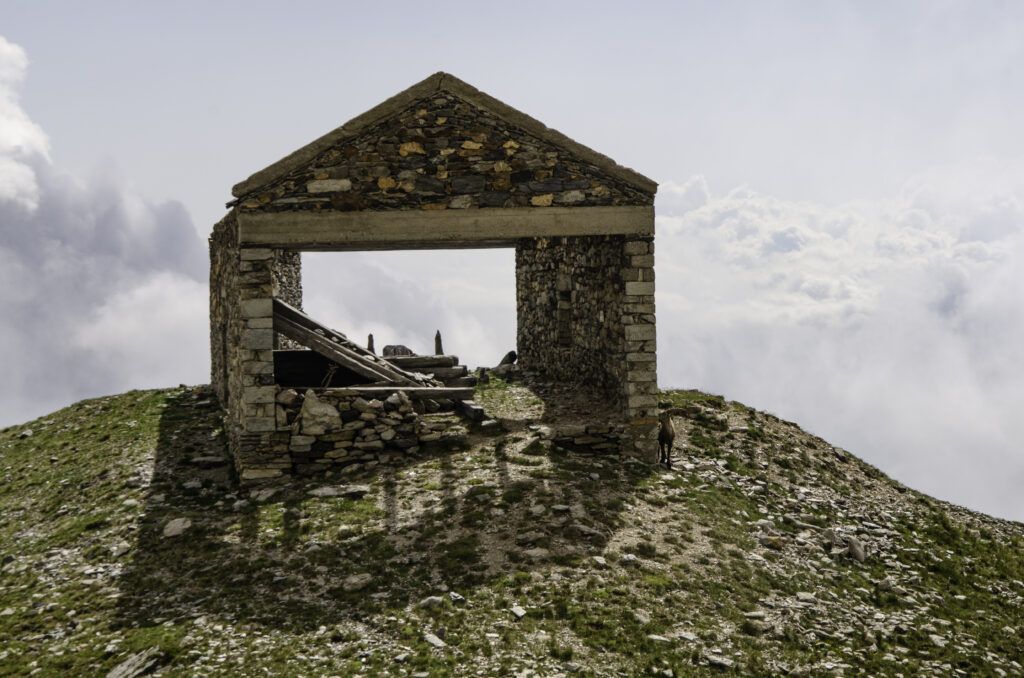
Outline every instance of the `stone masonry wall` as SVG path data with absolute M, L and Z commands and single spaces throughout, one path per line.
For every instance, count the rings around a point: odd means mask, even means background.
M 447 91 L 410 104 L 407 109 L 320 154 L 313 162 L 239 200 L 241 210 L 274 211 L 456 209 L 466 208 L 631 205 L 652 205 L 654 196 L 632 187 L 562 149 L 512 125 Z
M 311 473 L 360 462 L 377 461 L 391 455 L 410 455 L 418 452 L 422 444 L 453 439 L 459 432 L 449 430 L 441 420 L 421 418 L 419 412 L 425 408 L 401 392 L 392 393 L 383 399 L 365 398 L 350 389 L 339 388 L 298 390 L 283 388 L 278 390 L 276 401 L 277 431 L 271 436 L 271 443 L 277 452 L 290 454 L 295 473 Z
M 228 403 L 228 376 L 229 326 L 234 327 L 237 323 L 231 323 L 233 313 L 237 321 L 238 240 L 236 212 L 232 211 L 214 226 L 209 242 L 210 264 L 210 314 L 211 384 L 221 404 L 226 407 Z
M 623 291 L 620 268 L 623 240 L 621 236 L 586 238 L 523 239 L 516 247 L 517 343 L 520 363 L 524 368 L 540 372 L 549 378 L 571 384 L 587 384 L 607 393 L 610 398 L 621 399 L 620 385 L 625 377 L 625 362 L 622 358 L 624 336 L 620 321 Z
M 268 248 L 241 247 L 239 251 L 237 301 L 238 317 L 234 321 L 238 337 L 233 356 L 229 356 L 229 427 L 236 466 L 244 481 L 257 477 L 272 477 L 286 473 L 291 464 L 290 457 L 275 451 L 269 444 L 269 435 L 276 430 L 275 391 L 273 368 L 273 351 L 276 341 L 273 326 L 272 299 L 275 294 L 275 252 Z
M 555 380 L 599 389 L 623 415 L 613 438 L 622 441 L 623 450 L 649 460 L 656 454 L 656 415 L 657 399 L 654 316 L 653 239 L 621 236 L 595 236 L 589 237 L 524 239 L 517 244 L 516 261 L 518 324 L 517 347 L 522 365 Z M 383 437 L 367 439 L 334 430 L 303 447 L 307 433 L 291 431 L 297 415 L 280 402 L 273 372 L 273 349 L 288 346 L 273 330 L 272 299 L 276 296 L 301 306 L 300 253 L 266 248 L 237 246 L 237 222 L 233 211 L 215 227 L 211 240 L 211 345 L 213 385 L 228 414 L 225 422 L 235 463 L 243 481 L 249 482 L 289 475 L 296 468 L 312 468 L 332 463 L 350 463 L 355 452 L 339 453 L 350 447 L 364 457 L 379 445 L 396 448 L 423 432 L 397 429 L 410 423 L 404 419 L 394 426 L 396 444 Z M 355 398 L 330 405 L 340 412 L 352 412 Z
M 648 460 L 656 454 L 657 400 L 653 238 L 628 238 L 624 236 L 525 239 L 517 243 L 516 256 L 518 332 L 517 347 L 522 366 L 562 382 L 597 387 L 614 400 L 627 423 L 626 438 L 633 441 L 631 452 Z
M 361 397 L 355 390 L 342 388 L 316 388 L 303 391 L 275 386 L 273 401 L 275 424 L 273 431 L 240 435 L 236 460 L 243 483 L 250 484 L 296 474 L 309 474 L 359 463 L 379 462 L 395 455 L 414 455 L 422 445 L 438 441 L 442 443 L 455 441 L 464 436 L 465 431 L 458 427 L 452 428 L 450 420 L 420 417 L 425 407 L 401 392 L 392 393 L 383 399 Z
M 495 218 L 530 224 L 530 233 L 603 232 L 653 233 L 653 202 L 656 185 L 446 75 L 438 73 L 436 90 L 418 85 L 304 149 L 237 186 L 235 209 L 215 227 L 211 240 L 211 356 L 213 385 L 228 414 L 226 421 L 232 452 L 243 482 L 275 478 L 305 468 L 347 460 L 355 448 L 363 456 L 419 436 L 401 408 L 362 411 L 356 400 L 335 392 L 322 395 L 341 417 L 342 429 L 314 435 L 293 426 L 303 418 L 278 399 L 283 390 L 275 384 L 273 350 L 293 346 L 273 330 L 273 297 L 278 297 L 301 309 L 302 289 L 299 251 L 239 245 L 238 215 L 278 227 L 292 222 L 298 213 L 386 212 L 469 209 L 463 221 L 487 223 L 486 210 L 501 209 Z M 522 365 L 553 379 L 601 391 L 622 415 L 608 432 L 594 431 L 563 437 L 574 445 L 606 446 L 622 440 L 625 450 L 648 460 L 656 459 L 657 400 L 654 309 L 653 237 L 596 235 L 584 237 L 553 236 L 520 240 L 517 245 L 518 351 Z M 320 243 L 315 237 L 289 232 L 290 237 L 272 242 Z M 329 218 L 297 220 L 317 224 L 295 227 L 317 229 L 335 223 Z M 588 231 L 579 216 L 603 214 Z M 568 227 L 569 207 L 585 207 Z M 605 223 L 612 214 L 625 220 L 618 229 Z M 355 423 L 368 420 L 376 415 L 372 429 Z M 296 394 L 294 402 L 307 403 L 306 394 Z M 637 222 L 651 218 L 650 229 Z
M 294 307 L 301 310 L 303 295 L 301 272 L 301 252 L 292 250 L 274 249 L 273 264 L 271 268 L 272 280 L 275 291 L 275 296 Z
M 280 249 L 274 249 L 271 267 L 272 286 L 276 297 L 301 311 L 303 296 L 301 270 L 301 252 L 292 250 Z M 275 334 L 274 349 L 299 349 L 304 348 L 301 344 L 280 334 Z

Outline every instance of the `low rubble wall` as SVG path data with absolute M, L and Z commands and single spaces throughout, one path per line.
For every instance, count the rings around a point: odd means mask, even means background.
M 412 398 L 402 392 L 396 392 L 383 399 L 362 397 L 354 389 L 328 388 L 299 390 L 277 386 L 274 400 L 276 427 L 274 431 L 256 435 L 241 434 L 234 462 L 243 483 L 271 480 L 293 474 L 308 474 L 352 464 L 385 460 L 394 454 L 416 454 L 422 445 L 434 442 L 455 442 L 464 438 L 465 429 L 439 418 L 420 416 L 429 409 L 426 401 Z

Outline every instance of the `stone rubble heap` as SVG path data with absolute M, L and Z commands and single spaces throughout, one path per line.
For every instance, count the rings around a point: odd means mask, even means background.
M 450 417 L 425 418 L 420 416 L 426 406 L 421 402 L 415 403 L 402 391 L 393 393 L 383 400 L 361 397 L 346 389 L 310 389 L 301 394 L 294 389 L 282 389 L 276 394 L 278 430 L 272 437 L 273 451 L 288 458 L 298 474 L 308 474 L 356 463 L 377 461 L 388 454 L 416 454 L 423 444 L 435 442 L 454 442 L 464 436 L 465 431 L 458 419 Z

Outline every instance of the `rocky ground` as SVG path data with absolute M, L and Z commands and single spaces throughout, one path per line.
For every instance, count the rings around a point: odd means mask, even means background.
M 673 469 L 652 468 L 627 460 L 566 452 L 550 445 L 555 424 L 535 390 L 495 379 L 478 395 L 493 420 L 460 428 L 412 458 L 395 458 L 280 487 L 240 492 L 226 462 L 219 413 L 207 387 L 140 392 L 87 401 L 0 434 L 0 675 L 519 676 L 857 675 L 928 676 L 1023 675 L 1024 526 L 953 507 L 903 487 L 848 453 L 770 415 L 694 391 L 665 392 L 663 405 L 680 408 Z

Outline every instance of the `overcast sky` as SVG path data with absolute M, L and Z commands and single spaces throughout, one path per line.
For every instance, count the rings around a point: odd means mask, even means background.
M 435 71 L 445 70 L 660 183 L 656 207 L 660 386 L 705 389 L 790 419 L 928 494 L 1006 517 L 1024 520 L 1024 445 L 1017 425 L 1024 402 L 1024 2 L 916 2 L 410 3 L 236 3 L 62 2 L 3 0 L 0 9 L 0 339 L 5 381 L 0 393 L 0 426 L 25 421 L 88 396 L 209 380 L 205 237 L 224 211 L 233 184 Z M 373 331 L 379 344 L 398 342 L 428 351 L 435 329 L 469 365 L 494 363 L 515 344 L 514 283 L 511 251 L 306 255 L 306 308 L 358 339 Z

